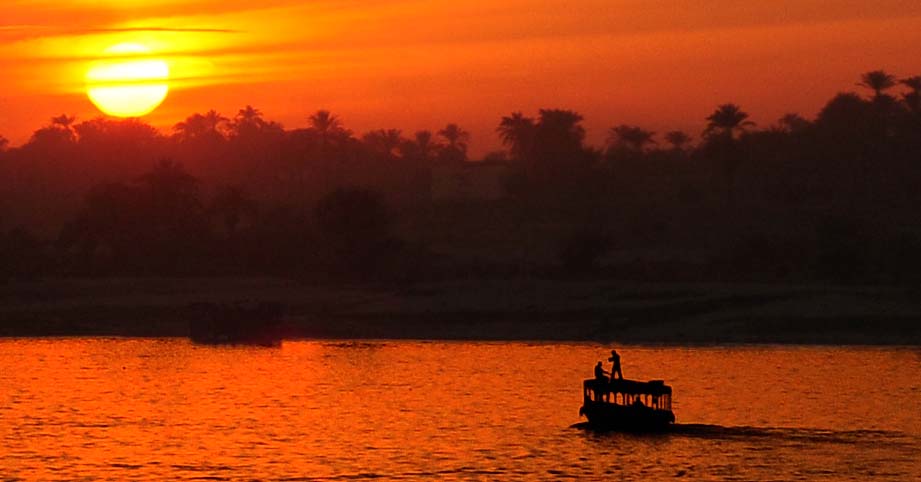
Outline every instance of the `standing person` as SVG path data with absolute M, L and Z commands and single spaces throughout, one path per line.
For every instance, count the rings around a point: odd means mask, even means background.
M 612 380 L 614 380 L 616 374 L 616 378 L 624 379 L 623 378 L 621 367 L 620 357 L 616 350 L 611 350 L 611 356 L 608 361 L 612 362 L 612 366 L 610 374 Z

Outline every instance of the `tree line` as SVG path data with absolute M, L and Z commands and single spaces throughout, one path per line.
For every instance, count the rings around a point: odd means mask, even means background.
M 842 92 L 831 98 L 812 120 L 791 112 L 769 126 L 756 126 L 741 106 L 725 102 L 706 116 L 706 128 L 697 136 L 677 130 L 660 134 L 635 125 L 613 125 L 604 146 L 588 146 L 580 113 L 563 109 L 541 109 L 533 117 L 517 111 L 501 118 L 495 130 L 506 149 L 476 160 L 468 159 L 469 133 L 456 124 L 406 135 L 398 129 L 379 129 L 356 136 L 336 115 L 322 109 L 309 117 L 307 128 L 286 129 L 249 105 L 230 118 L 214 111 L 192 114 L 165 134 L 138 119 L 116 120 L 101 118 L 78 122 L 68 114 L 55 117 L 19 147 L 0 139 L 0 270 L 9 275 L 59 274 L 90 275 L 215 275 L 274 274 L 304 276 L 417 277 L 533 274 L 598 275 L 650 279 L 832 279 L 840 281 L 903 282 L 918 279 L 921 266 L 921 227 L 916 209 L 921 193 L 921 76 L 900 79 L 879 69 L 862 75 L 858 84 L 866 93 Z M 502 199 L 444 198 L 437 193 L 440 177 L 464 176 L 484 165 L 501 166 Z

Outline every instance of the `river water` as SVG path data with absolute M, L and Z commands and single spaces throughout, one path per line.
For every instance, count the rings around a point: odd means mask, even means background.
M 673 433 L 653 435 L 595 433 L 578 427 L 582 379 L 590 376 L 595 362 L 606 358 L 610 347 L 592 344 L 427 342 L 287 342 L 279 349 L 197 347 L 181 339 L 9 339 L 0 341 L 0 479 L 49 480 L 633 480 L 921 480 L 921 350 L 916 348 L 794 347 L 666 348 L 620 346 L 625 376 L 631 379 L 665 378 L 675 389 L 674 406 L 679 423 Z

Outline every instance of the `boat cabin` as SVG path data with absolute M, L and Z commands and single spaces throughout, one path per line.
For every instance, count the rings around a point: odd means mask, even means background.
M 595 403 L 604 403 L 623 406 L 638 407 L 642 406 L 655 410 L 671 411 L 671 403 L 672 389 L 661 380 L 654 380 L 646 382 L 622 379 L 606 380 L 590 379 L 584 381 L 584 405 L 589 405 Z

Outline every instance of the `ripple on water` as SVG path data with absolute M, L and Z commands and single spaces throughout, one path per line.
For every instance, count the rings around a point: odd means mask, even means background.
M 388 342 L 291 342 L 277 350 L 209 349 L 178 340 L 67 339 L 53 340 L 0 340 L 0 478 L 54 479 L 219 480 L 511 480 L 609 479 L 620 480 L 795 480 L 921 480 L 921 423 L 917 418 L 921 364 L 912 350 L 836 348 L 664 348 L 618 347 L 630 376 L 642 379 L 666 378 L 674 388 L 680 423 L 670 433 L 649 435 L 592 432 L 577 424 L 581 380 L 605 351 L 603 346 L 572 344 Z

